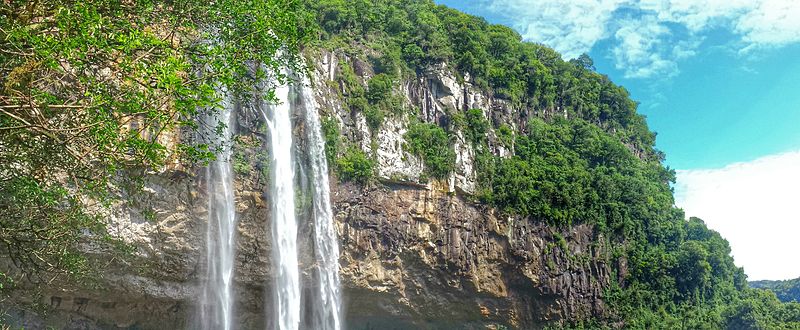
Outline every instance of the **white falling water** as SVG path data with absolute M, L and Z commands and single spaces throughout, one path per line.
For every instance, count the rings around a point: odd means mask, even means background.
M 218 329 L 231 330 L 233 322 L 233 301 L 232 292 L 233 262 L 235 245 L 234 240 L 236 225 L 232 170 L 230 161 L 231 149 L 230 151 L 232 107 L 230 100 L 226 99 L 222 102 L 222 108 L 216 116 L 210 116 L 207 120 L 206 124 L 209 129 L 206 134 L 213 138 L 212 145 L 222 146 L 222 150 L 217 157 L 206 169 L 208 198 L 208 216 L 206 244 L 207 268 L 206 280 L 201 300 L 201 321 L 200 326 L 204 329 Z M 223 129 L 219 133 L 215 129 L 219 125 L 224 125 Z
M 275 94 L 279 102 L 261 110 L 269 130 L 270 142 L 272 178 L 271 182 L 272 220 L 273 259 L 276 263 L 274 287 L 274 314 L 277 318 L 276 327 L 281 330 L 294 330 L 299 328 L 300 318 L 300 284 L 298 264 L 297 237 L 297 223 L 295 215 L 294 186 L 294 163 L 291 150 L 293 143 L 292 138 L 291 111 L 289 99 L 289 87 L 285 85 L 276 87 Z
M 315 234 L 314 239 L 315 251 L 318 267 L 318 291 L 319 297 L 313 301 L 314 315 L 314 329 L 325 330 L 341 330 L 341 315 L 339 265 L 339 246 L 333 222 L 333 215 L 331 207 L 328 167 L 325 152 L 325 141 L 322 134 L 317 102 L 306 78 L 301 88 L 301 95 L 305 111 L 304 115 L 308 142 L 309 161 L 311 166 L 313 201 L 313 210 Z

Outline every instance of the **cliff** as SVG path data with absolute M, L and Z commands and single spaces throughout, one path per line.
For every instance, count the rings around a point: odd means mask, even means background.
M 344 137 L 376 156 L 377 181 L 366 185 L 332 180 L 333 202 L 342 251 L 341 264 L 347 327 L 352 329 L 381 328 L 537 328 L 558 320 L 588 318 L 606 313 L 601 297 L 612 276 L 609 243 L 588 224 L 559 229 L 525 217 L 502 215 L 492 208 L 474 201 L 475 177 L 473 148 L 462 140 L 455 143 L 458 159 L 456 169 L 448 179 L 421 182 L 422 162 L 402 148 L 410 118 L 389 118 L 377 132 L 371 132 L 362 113 L 350 111 L 336 86 L 340 64 L 356 67 L 365 82 L 372 73 L 367 64 L 340 54 L 326 52 L 315 65 L 314 90 L 324 116 L 336 118 Z M 207 199 L 202 168 L 168 170 L 148 177 L 144 195 L 137 197 L 136 205 L 118 204 L 108 216 L 110 232 L 136 248 L 130 256 L 116 256 L 114 252 L 88 249 L 102 274 L 93 287 L 76 287 L 69 284 L 47 286 L 39 297 L 17 292 L 17 301 L 51 311 L 40 315 L 28 309 L 12 308 L 11 315 L 34 329 L 48 324 L 73 328 L 177 328 L 190 327 L 203 272 Z M 239 110 L 236 122 L 237 142 L 234 151 L 238 229 L 235 273 L 238 321 L 245 329 L 264 324 L 264 298 L 270 289 L 269 195 L 265 193 L 265 149 L 258 116 L 244 107 Z M 486 116 L 515 125 L 522 119 L 506 102 L 491 97 L 464 83 L 459 83 L 445 68 L 438 68 L 398 85 L 404 99 L 421 110 L 420 120 L 436 123 L 453 111 L 482 108 Z M 296 120 L 297 150 L 302 150 L 301 121 Z M 301 238 L 312 230 L 306 222 L 301 228 Z M 300 268 L 309 269 L 308 255 Z M 498 154 L 508 152 L 496 145 Z M 311 244 L 306 238 L 300 244 Z
M 769 328 L 800 320 L 793 309 L 747 288 L 743 271 L 734 265 L 727 242 L 698 219 L 686 220 L 682 211 L 674 207 L 670 185 L 675 173 L 662 165 L 663 155 L 654 148 L 655 137 L 625 90 L 594 70 L 588 56 L 567 62 L 547 46 L 524 43 L 514 31 L 424 0 L 357 2 L 320 0 L 300 3 L 317 22 L 303 21 L 315 34 L 303 50 L 311 85 L 293 84 L 288 108 L 292 109 L 296 172 L 299 258 L 303 297 L 314 290 L 313 228 L 309 206 L 311 186 L 302 110 L 310 106 L 296 93 L 300 89 L 313 92 L 325 133 L 336 232 L 342 249 L 339 257 L 346 329 L 536 329 L 548 327 L 631 328 Z M 203 164 L 173 162 L 144 176 L 142 192 L 121 198 L 108 209 L 98 209 L 111 235 L 131 247 L 125 255 L 86 236 L 80 247 L 97 274 L 93 281 L 77 284 L 64 277 L 45 282 L 22 282 L 1 302 L 6 322 L 27 328 L 108 329 L 195 329 L 206 265 L 205 252 L 209 194 Z M 233 292 L 237 328 L 249 329 L 270 326 L 273 266 L 270 215 L 268 127 L 251 103 L 241 100 L 234 106 L 232 163 L 237 221 Z M 277 43 L 245 43 L 262 57 L 242 60 L 235 47 L 224 47 L 237 62 L 227 72 L 247 71 L 252 62 L 270 62 L 260 47 Z M 166 150 L 178 149 L 177 143 L 197 143 L 197 136 L 179 129 L 167 132 Z M 240 42 L 239 33 L 251 33 L 247 15 L 233 15 L 240 30 L 231 32 L 228 42 Z M 257 75 L 243 75 L 241 84 L 259 82 Z M 4 263 L 3 275 L 10 275 L 14 267 Z M 287 24 L 293 38 L 297 25 Z M 250 13 L 244 4 L 235 9 Z

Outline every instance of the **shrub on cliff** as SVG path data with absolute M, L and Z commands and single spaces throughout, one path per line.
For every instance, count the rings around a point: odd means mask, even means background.
M 406 141 L 406 150 L 411 153 L 420 157 L 424 164 L 426 174 L 433 178 L 440 179 L 446 178 L 454 169 L 456 156 L 446 131 L 437 125 L 425 123 L 412 123 L 404 137 Z
M 362 183 L 366 183 L 374 177 L 374 162 L 361 150 L 355 147 L 350 147 L 341 157 L 336 160 L 337 172 L 341 179 L 347 181 L 353 180 Z

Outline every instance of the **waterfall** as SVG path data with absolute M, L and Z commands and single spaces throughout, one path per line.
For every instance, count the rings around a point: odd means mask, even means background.
M 206 138 L 212 138 L 210 145 L 221 146 L 222 150 L 206 169 L 208 200 L 208 218 L 206 234 L 206 244 L 207 270 L 203 293 L 201 298 L 200 325 L 203 329 L 218 329 L 231 330 L 233 322 L 233 302 L 232 291 L 233 263 L 235 244 L 234 239 L 236 227 L 235 209 L 232 168 L 230 161 L 231 152 L 230 145 L 232 134 L 232 102 L 226 98 L 222 102 L 220 111 L 214 116 L 209 116 L 206 121 Z M 218 133 L 216 129 L 220 125 L 224 126 Z
M 301 325 L 301 283 L 298 256 L 298 224 L 295 199 L 295 167 L 292 116 L 297 104 L 302 104 L 307 146 L 308 171 L 311 179 L 314 257 L 315 261 L 314 292 L 309 295 L 310 320 L 312 329 L 337 330 L 342 329 L 339 269 L 339 247 L 333 221 L 327 163 L 318 107 L 307 78 L 301 86 L 282 84 L 275 86 L 274 95 L 278 102 L 256 102 L 257 107 L 268 129 L 271 175 L 269 197 L 271 204 L 272 266 L 274 271 L 272 319 L 277 330 L 297 330 Z M 201 304 L 200 328 L 230 330 L 234 327 L 232 287 L 236 224 L 230 144 L 232 137 L 233 106 L 230 97 L 225 97 L 220 112 L 207 118 L 208 135 L 216 139 L 208 144 L 223 146 L 222 151 L 207 169 L 208 210 L 207 249 L 207 274 Z M 290 95 L 298 91 L 301 103 L 295 102 Z M 220 122 L 225 128 L 216 130 Z
M 281 84 L 275 88 L 275 94 L 279 102 L 266 107 L 261 107 L 261 112 L 268 126 L 270 141 L 272 179 L 270 183 L 270 195 L 272 202 L 272 226 L 271 230 L 273 246 L 272 251 L 275 264 L 274 299 L 275 310 L 273 315 L 277 318 L 276 327 L 281 330 L 293 330 L 299 328 L 300 318 L 300 282 L 298 264 L 297 235 L 297 221 L 295 216 L 294 169 L 295 164 L 292 155 L 292 136 L 291 111 L 288 86 Z
M 333 215 L 331 206 L 328 167 L 325 151 L 325 141 L 322 135 L 317 103 L 308 79 L 304 79 L 301 88 L 301 96 L 304 109 L 304 114 L 308 144 L 309 161 L 311 166 L 311 171 L 313 198 L 314 235 L 315 255 L 317 259 L 318 297 L 313 301 L 314 315 L 314 329 L 327 330 L 341 330 L 341 313 L 339 271 L 338 259 L 339 255 L 338 241 L 333 222 Z

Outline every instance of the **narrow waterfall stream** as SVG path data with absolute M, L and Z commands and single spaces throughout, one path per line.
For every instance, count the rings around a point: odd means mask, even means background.
M 279 103 L 261 109 L 269 130 L 269 135 L 271 155 L 271 168 L 270 197 L 272 201 L 272 224 L 273 260 L 275 269 L 274 292 L 274 303 L 275 307 L 273 317 L 276 321 L 276 328 L 282 330 L 293 330 L 299 328 L 301 299 L 300 294 L 300 283 L 298 263 L 297 236 L 298 227 L 295 212 L 294 169 L 295 165 L 292 153 L 293 138 L 292 133 L 291 112 L 292 108 L 289 97 L 290 89 L 288 85 L 278 85 L 274 91 Z
M 257 108 L 267 125 L 270 162 L 269 198 L 271 205 L 271 226 L 273 281 L 273 311 L 266 311 L 275 329 L 295 330 L 302 326 L 322 330 L 338 330 L 342 329 L 339 269 L 339 245 L 334 225 L 324 139 L 313 89 L 307 78 L 296 84 L 275 86 L 276 102 L 259 102 Z M 236 207 L 234 197 L 234 176 L 231 160 L 232 125 L 235 109 L 229 96 L 222 101 L 220 112 L 206 119 L 207 135 L 213 138 L 209 145 L 222 146 L 222 150 L 206 170 L 208 198 L 207 249 L 207 274 L 201 299 L 200 328 L 229 330 L 237 328 L 234 315 L 234 305 L 232 288 L 236 229 Z M 301 301 L 301 272 L 299 262 L 297 204 L 295 200 L 296 168 L 297 163 L 293 154 L 294 142 L 292 117 L 295 111 L 301 111 L 307 145 L 302 168 L 310 180 L 306 191 L 311 198 L 309 224 L 313 225 L 311 242 L 303 248 L 313 246 L 313 253 L 309 250 L 306 255 L 313 255 L 313 276 L 305 277 L 314 281 L 308 288 L 315 288 L 307 293 L 310 304 Z M 218 131 L 219 124 L 225 126 Z
M 208 218 L 206 234 L 206 248 L 207 268 L 206 281 L 201 299 L 201 320 L 200 326 L 204 329 L 221 329 L 228 330 L 232 329 L 233 319 L 233 307 L 232 286 L 236 223 L 232 167 L 230 161 L 231 151 L 230 141 L 232 136 L 231 121 L 233 109 L 233 105 L 227 97 L 222 103 L 220 111 L 214 116 L 209 116 L 206 123 L 208 130 L 206 138 L 213 138 L 211 145 L 222 146 L 222 152 L 218 154 L 216 160 L 209 164 L 206 171 L 208 198 Z M 223 124 L 223 129 L 218 133 L 215 128 Z
M 319 297 L 313 300 L 314 318 L 314 329 L 325 330 L 341 330 L 341 312 L 339 266 L 338 262 L 339 254 L 338 240 L 334 227 L 330 196 L 330 190 L 328 174 L 328 166 L 325 151 L 325 141 L 322 133 L 317 103 L 313 94 L 313 90 L 308 79 L 304 79 L 300 89 L 300 95 L 302 99 L 308 144 L 309 161 L 311 166 L 311 171 L 313 198 L 314 236 L 315 255 L 318 265 L 317 284 Z

